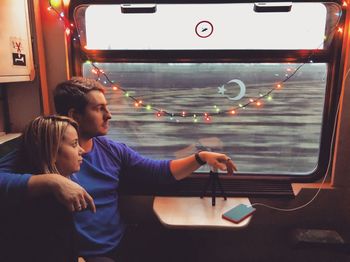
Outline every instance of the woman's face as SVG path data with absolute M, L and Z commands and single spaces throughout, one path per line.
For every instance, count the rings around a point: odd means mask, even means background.
M 61 175 L 66 177 L 71 175 L 71 174 L 80 170 L 80 166 L 82 162 L 82 156 L 83 150 L 80 146 L 78 142 L 78 135 L 76 130 L 72 125 L 68 125 L 65 132 L 62 140 L 59 146 L 58 153 L 56 159 L 56 166 Z

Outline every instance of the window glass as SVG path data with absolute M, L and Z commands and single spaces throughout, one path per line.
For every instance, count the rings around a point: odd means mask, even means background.
M 120 5 L 91 5 L 78 8 L 76 14 L 83 46 L 89 50 L 158 50 L 227 49 L 231 50 L 254 49 L 321 49 L 327 47 L 329 39 L 324 43 L 324 38 L 333 29 L 339 17 L 339 6 L 334 4 L 312 3 L 293 3 L 289 12 L 255 12 L 254 3 L 228 4 L 157 4 L 153 13 L 123 13 Z
M 114 85 L 108 84 L 102 76 L 100 81 L 109 87 L 106 94 L 113 117 L 111 121 L 109 137 L 126 143 L 144 155 L 157 159 L 171 158 L 185 156 L 201 149 L 225 152 L 234 158 L 240 173 L 251 172 L 259 174 L 289 174 L 302 175 L 312 172 L 317 165 L 318 160 L 327 74 L 327 64 L 323 63 L 293 64 L 285 63 L 117 63 L 97 63 L 98 68 L 108 73 L 109 80 L 113 81 Z M 83 68 L 83 76 L 97 78 L 92 63 L 84 63 Z M 280 87 L 276 85 L 290 76 L 288 81 L 283 82 Z M 113 90 L 113 86 L 118 86 L 123 89 Z M 205 165 L 200 171 L 208 171 Z
M 83 76 L 97 79 L 107 86 L 106 96 L 113 116 L 109 136 L 130 146 L 142 154 L 155 159 L 171 159 L 186 156 L 199 150 L 209 150 L 226 153 L 234 159 L 240 174 L 273 175 L 301 177 L 307 178 L 322 164 L 326 162 L 331 129 L 327 124 L 333 120 L 330 105 L 336 105 L 336 87 L 332 81 L 336 76 L 329 74 L 339 71 L 336 50 L 340 43 L 338 27 L 342 17 L 341 6 L 335 3 L 300 2 L 292 3 L 289 11 L 257 12 L 255 3 L 210 3 L 142 5 L 129 4 L 127 13 L 122 5 L 82 5 L 77 7 L 74 14 L 80 45 L 74 45 L 82 57 L 90 61 L 80 64 Z M 207 172 L 209 167 L 203 166 L 198 172 Z M 278 6 L 282 3 L 268 3 Z M 202 50 L 215 50 L 210 53 Z

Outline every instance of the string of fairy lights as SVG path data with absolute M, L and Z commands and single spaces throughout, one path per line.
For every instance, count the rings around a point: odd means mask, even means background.
M 130 92 L 119 85 L 109 78 L 108 74 L 102 69 L 97 66 L 97 63 L 88 58 L 86 62 L 92 66 L 91 72 L 96 76 L 96 80 L 101 82 L 103 77 L 104 79 L 103 83 L 110 86 L 114 91 L 120 90 L 124 95 L 124 96 L 132 101 L 135 108 L 143 108 L 147 111 L 153 111 L 157 117 L 168 116 L 172 120 L 178 118 L 193 118 L 193 122 L 198 122 L 201 117 L 207 122 L 211 122 L 213 116 L 226 115 L 236 115 L 238 110 L 247 108 L 248 106 L 262 107 L 264 99 L 268 101 L 272 100 L 272 93 L 283 88 L 284 84 L 288 81 L 306 64 L 313 63 L 312 59 L 315 53 L 324 43 L 328 36 L 325 36 L 323 42 L 307 57 L 306 62 L 302 63 L 294 69 L 290 68 L 287 68 L 287 72 L 284 79 L 274 84 L 267 92 L 258 94 L 258 96 L 249 98 L 245 103 L 240 103 L 237 105 L 232 106 L 226 110 L 222 110 L 214 104 L 212 113 L 206 112 L 188 112 L 184 111 L 178 112 L 171 112 L 144 102 L 143 100 L 130 94 Z M 48 11 L 53 12 L 57 15 L 60 21 L 63 21 L 65 29 L 65 33 L 67 37 L 72 37 L 72 41 L 79 41 L 80 45 L 80 39 L 79 28 L 76 28 L 75 24 L 66 18 L 64 11 L 58 11 L 58 9 L 62 4 L 62 0 L 49 0 L 49 4 Z M 338 25 L 343 12 L 338 13 L 338 19 L 334 26 L 330 30 L 330 37 L 333 37 L 335 33 L 343 34 L 343 28 Z M 348 7 L 348 1 L 343 1 L 342 5 L 343 9 Z M 63 0 L 63 6 L 69 6 L 69 0 Z

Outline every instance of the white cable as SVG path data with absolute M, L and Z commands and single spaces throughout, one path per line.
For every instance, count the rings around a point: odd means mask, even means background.
M 286 212 L 290 212 L 298 210 L 303 208 L 307 206 L 313 202 L 316 198 L 320 192 L 326 180 L 332 161 L 330 160 L 328 164 L 327 169 L 321 184 L 320 185 L 315 195 L 306 203 L 300 206 L 293 208 L 280 208 L 272 206 L 257 202 L 250 205 L 251 207 L 256 206 L 262 206 L 275 210 Z M 332 139 L 331 137 L 330 155 L 330 157 L 333 151 L 334 140 L 335 136 L 337 123 L 339 115 L 340 101 L 338 101 L 338 103 L 335 120 L 333 128 Z M 344 77 L 344 85 L 350 73 L 350 68 L 349 68 Z
M 327 177 L 332 161 L 330 160 L 328 163 L 327 169 L 321 184 L 318 189 L 316 193 L 312 198 L 311 200 L 310 200 L 306 203 L 300 206 L 293 208 L 280 208 L 272 206 L 257 202 L 250 205 L 251 207 L 256 206 L 263 206 L 272 209 L 285 212 L 290 212 L 298 210 L 303 208 L 307 206 L 315 200 L 323 186 Z M 340 101 L 338 101 L 338 103 L 335 120 L 333 128 L 332 139 L 331 137 L 330 156 L 332 155 L 333 149 L 334 141 L 336 130 L 340 105 Z M 349 69 L 346 75 L 347 76 L 348 75 L 350 70 Z

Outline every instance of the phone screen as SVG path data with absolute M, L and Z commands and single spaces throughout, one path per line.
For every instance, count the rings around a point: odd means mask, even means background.
M 241 204 L 237 206 L 222 214 L 222 218 L 223 218 L 235 223 L 239 223 L 240 222 L 251 215 L 256 209 L 250 206 L 248 206 L 244 204 Z

